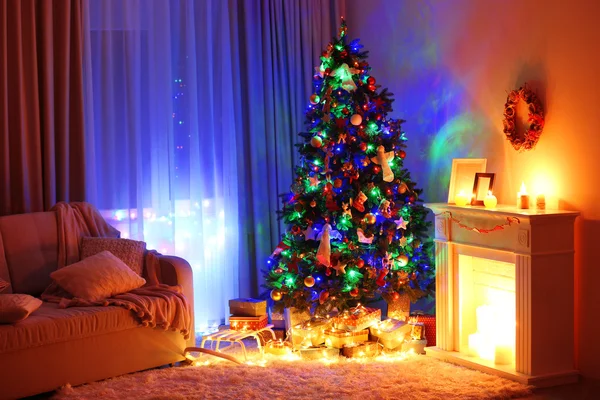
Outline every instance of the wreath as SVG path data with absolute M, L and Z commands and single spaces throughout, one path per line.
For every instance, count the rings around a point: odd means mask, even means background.
M 505 136 L 510 142 L 514 149 L 521 151 L 533 149 L 541 136 L 545 121 L 543 107 L 537 95 L 533 92 L 526 85 L 516 90 L 509 92 L 505 106 L 503 123 Z M 516 107 L 522 99 L 528 106 L 528 117 L 529 127 L 522 133 L 516 131 Z

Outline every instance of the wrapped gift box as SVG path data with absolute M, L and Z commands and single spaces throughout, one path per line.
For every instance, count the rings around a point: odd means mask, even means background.
M 283 356 L 292 353 L 292 348 L 291 343 L 279 340 L 274 341 L 267 342 L 264 348 L 265 353 L 270 354 Z
M 339 356 L 340 350 L 336 348 L 322 347 L 310 347 L 308 348 L 304 348 L 299 351 L 302 358 L 309 359 L 324 359 L 322 358 L 330 359 L 335 358 Z
M 249 298 L 230 299 L 229 302 L 230 314 L 237 316 L 250 316 L 257 317 L 262 316 L 267 314 L 267 310 L 266 301 Z
M 282 312 L 276 312 L 271 310 L 270 314 L 271 324 L 273 324 L 275 329 L 285 329 L 285 322 L 284 313 Z
M 374 357 L 379 355 L 382 345 L 376 342 L 371 342 L 366 342 L 357 344 L 345 345 L 342 350 L 342 354 L 348 358 L 365 357 Z
M 356 343 L 360 343 L 365 342 L 368 340 L 369 333 L 368 329 L 357 331 L 353 331 L 339 330 L 334 328 L 330 330 L 325 330 L 324 334 L 325 340 L 325 345 L 329 347 L 334 347 L 340 349 L 345 345 Z
M 369 308 L 362 306 L 357 306 L 333 318 L 334 327 L 337 329 L 353 331 L 361 331 L 381 321 L 381 309 Z
M 427 346 L 436 346 L 436 316 L 434 315 L 427 314 L 413 313 L 410 318 L 411 321 L 415 321 L 418 323 L 423 325 L 424 332 L 424 336 L 423 338 L 427 339 Z
M 285 329 L 288 331 L 295 326 L 311 319 L 311 315 L 309 311 L 300 311 L 295 308 L 285 308 L 284 313 Z
M 370 331 L 372 339 L 379 342 L 387 349 L 394 349 L 400 347 L 406 338 L 410 338 L 410 334 L 413 326 L 406 322 L 393 319 L 388 319 L 370 327 Z
M 231 316 L 229 319 L 230 325 L 230 329 L 235 330 L 243 331 L 244 330 L 258 330 L 263 328 L 267 326 L 268 322 L 268 318 L 267 314 L 262 316 L 254 317 L 245 317 Z
M 387 303 L 388 308 L 387 313 L 387 317 L 402 321 L 406 321 L 410 314 L 410 298 L 407 293 L 402 293 L 397 300 L 390 299 Z
M 333 321 L 329 319 L 313 317 L 313 318 L 300 324 L 295 325 L 290 331 L 294 347 L 299 346 L 319 346 L 325 342 L 325 338 L 324 334 L 325 330 L 330 329 L 332 326 Z
M 410 351 L 411 350 L 415 352 L 417 354 L 425 354 L 425 350 L 424 350 L 427 345 L 427 341 L 428 340 L 425 339 L 421 340 L 410 340 L 402 344 L 401 351 L 406 352 Z

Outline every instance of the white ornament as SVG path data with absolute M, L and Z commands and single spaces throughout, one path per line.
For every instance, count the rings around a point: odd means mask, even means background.
M 331 224 L 325 224 L 322 230 L 317 237 L 317 240 L 320 240 L 320 244 L 316 256 L 317 260 L 322 264 L 327 267 L 331 266 L 330 258 L 331 252 L 330 239 L 334 239 L 341 240 L 343 236 L 336 230 L 332 230 Z
M 392 182 L 394 179 L 394 175 L 388 163 L 393 160 L 394 156 L 394 152 L 392 151 L 386 153 L 383 145 L 379 145 L 377 149 L 377 155 L 371 158 L 371 161 L 381 166 L 382 171 L 383 175 L 383 180 L 386 182 Z

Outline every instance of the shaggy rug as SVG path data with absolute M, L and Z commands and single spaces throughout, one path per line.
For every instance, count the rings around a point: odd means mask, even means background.
M 506 399 L 526 396 L 531 393 L 530 388 L 521 384 L 447 363 L 426 356 L 406 354 L 392 357 L 382 357 L 361 361 L 341 357 L 332 361 L 308 361 L 296 359 L 284 360 L 267 354 L 262 360 L 256 357 L 247 364 L 239 365 L 209 356 L 202 356 L 200 365 L 157 369 L 136 373 L 77 387 L 64 387 L 51 398 L 59 400 L 84 399 L 296 399 L 410 399 L 418 400 L 435 399 Z

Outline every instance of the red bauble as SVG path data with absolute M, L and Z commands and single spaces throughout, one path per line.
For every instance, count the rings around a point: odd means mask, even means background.
M 319 296 L 319 302 L 320 304 L 324 304 L 326 302 L 329 297 L 329 292 L 327 291 L 322 291 Z
M 378 120 L 378 121 L 382 119 L 382 115 L 380 114 L 376 114 L 376 120 Z
M 340 178 L 334 180 L 334 187 L 336 188 L 340 188 L 342 186 L 343 182 Z
M 359 269 L 364 267 L 364 260 L 360 259 L 359 258 L 356 262 L 357 269 L 358 267 Z
M 365 142 L 361 142 L 363 143 L 360 143 L 359 148 L 363 152 L 367 150 L 367 144 Z
M 331 68 L 327 68 L 324 72 L 325 75 L 329 75 L 331 72 Z
M 406 157 L 406 152 L 404 150 L 401 150 L 398 152 L 398 156 L 403 159 Z
M 358 288 L 356 288 L 352 289 L 349 293 L 351 295 L 349 296 L 356 297 L 359 295 L 359 291 Z
M 368 89 L 371 91 L 375 91 L 376 90 L 376 86 L 374 85 L 368 85 Z
M 414 203 L 416 200 L 416 196 L 414 195 L 412 195 L 409 197 L 409 201 Z
M 370 76 L 367 80 L 367 83 L 370 85 L 374 85 L 376 83 L 376 79 L 374 77 Z
M 311 138 L 311 145 L 316 148 L 320 148 L 321 147 L 323 143 L 322 138 L 318 136 L 315 136 Z
M 345 58 L 349 55 L 348 54 L 346 50 L 342 50 L 344 51 L 340 52 L 340 56 L 341 58 Z
M 381 170 L 381 168 L 377 165 L 376 164 L 373 168 L 373 172 L 376 174 L 378 174 Z
M 333 187 L 332 183 L 328 182 L 325 187 L 324 191 L 326 192 L 330 192 L 333 188 Z
M 326 268 L 325 273 L 326 276 L 330 276 L 332 273 L 331 269 L 330 268 Z
M 301 228 L 299 226 L 295 225 L 294 225 L 291 230 L 294 235 L 296 235 L 300 233 L 301 232 Z

